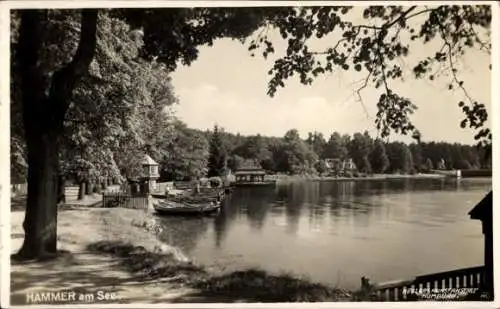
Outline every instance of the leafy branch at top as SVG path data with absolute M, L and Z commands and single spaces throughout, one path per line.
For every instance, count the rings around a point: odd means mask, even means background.
M 475 139 L 487 144 L 491 142 L 491 133 L 484 127 L 487 115 L 484 105 L 474 101 L 459 78 L 454 59 L 464 55 L 467 49 L 478 47 L 489 54 L 491 48 L 478 34 L 485 32 L 488 37 L 491 20 L 491 7 L 484 5 L 454 5 L 433 7 L 371 6 L 366 8 L 361 12 L 351 7 L 304 7 L 286 11 L 274 17 L 270 22 L 287 42 L 286 54 L 277 59 L 269 72 L 270 77 L 268 94 L 273 97 L 279 88 L 285 86 L 285 80 L 297 75 L 302 84 L 310 85 L 318 75 L 344 70 L 352 70 L 366 73 L 365 82 L 355 91 L 361 102 L 361 91 L 369 86 L 384 89 L 377 102 L 378 111 L 375 121 L 381 137 L 387 137 L 391 131 L 403 134 L 411 134 L 419 140 L 420 134 L 409 118 L 418 107 L 409 100 L 391 89 L 391 80 L 403 80 L 406 73 L 401 66 L 401 60 L 408 56 L 415 43 L 425 44 L 435 40 L 441 40 L 444 44 L 432 57 L 422 57 L 409 73 L 418 79 L 428 75 L 429 80 L 434 80 L 433 68 L 447 62 L 452 78 L 449 88 L 451 90 L 456 86 L 461 88 L 468 102 L 461 105 L 466 116 L 461 125 L 480 130 Z M 264 57 L 274 52 L 274 46 L 268 38 L 260 36 L 258 40 L 251 40 L 250 47 L 251 51 L 261 48 Z M 323 39 L 333 42 L 326 50 L 312 50 L 313 42 Z M 351 18 L 361 15 L 370 24 L 353 23 Z

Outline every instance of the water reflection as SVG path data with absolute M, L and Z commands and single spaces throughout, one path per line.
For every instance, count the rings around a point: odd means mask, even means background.
M 225 201 L 221 213 L 215 218 L 192 220 L 173 218 L 165 219 L 164 224 L 167 231 L 161 235 L 166 241 L 187 249 L 199 260 L 207 264 L 236 257 L 235 267 L 255 266 L 274 271 L 289 270 L 307 275 L 316 280 L 334 284 L 340 279 L 345 284 L 358 286 L 360 277 L 365 275 L 377 280 L 390 280 L 413 276 L 417 274 L 471 266 L 482 263 L 482 236 L 480 223 L 469 219 L 467 213 L 491 188 L 491 179 L 464 180 L 435 179 L 429 180 L 408 180 L 323 182 L 300 182 L 278 185 L 274 188 L 237 188 Z
M 209 227 L 209 222 L 214 219 L 201 217 L 180 217 L 176 216 L 172 217 L 166 216 L 158 216 L 157 219 L 162 226 L 162 231 L 159 235 L 160 240 L 172 245 L 178 247 L 187 252 L 190 252 L 195 249 L 200 239 L 207 231 Z

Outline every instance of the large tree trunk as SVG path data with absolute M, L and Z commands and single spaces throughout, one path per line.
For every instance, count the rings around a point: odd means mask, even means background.
M 78 80 L 86 73 L 95 53 L 96 41 L 97 10 L 82 10 L 82 24 L 79 45 L 72 61 L 52 74 L 43 70 L 39 53 L 44 47 L 41 39 L 45 36 L 43 24 L 47 11 L 35 10 L 24 10 L 21 14 L 21 21 L 19 33 L 19 41 L 16 52 L 15 69 L 20 75 L 20 84 L 22 96 L 23 119 L 28 156 L 28 194 L 25 218 L 23 225 L 25 232 L 25 240 L 17 256 L 27 259 L 40 259 L 54 256 L 57 252 L 57 207 L 58 193 L 59 157 L 60 148 L 58 142 L 63 133 L 63 121 L 70 102 L 72 92 Z
M 25 239 L 19 255 L 28 258 L 43 258 L 48 257 L 56 253 L 57 225 L 57 204 L 58 182 L 58 154 L 59 148 L 53 134 L 47 133 L 46 134 L 27 134 L 28 156 L 29 167 L 28 170 L 28 195 L 25 219 L 23 225 L 25 232 Z

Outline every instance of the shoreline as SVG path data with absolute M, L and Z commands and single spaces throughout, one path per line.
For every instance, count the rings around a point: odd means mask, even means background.
M 39 292 L 78 291 L 97 294 L 99 290 L 117 294 L 116 299 L 101 300 L 97 303 L 178 303 L 293 302 L 356 301 L 359 293 L 309 281 L 292 274 L 274 274 L 258 269 L 244 269 L 223 274 L 207 266 L 199 265 L 180 250 L 159 240 L 157 236 L 162 231 L 152 213 L 142 210 L 119 208 L 82 208 L 63 210 L 58 214 L 58 248 L 63 253 L 54 260 L 22 262 L 11 258 L 11 305 L 28 305 L 27 295 Z M 16 253 L 23 241 L 22 223 L 24 218 L 24 210 L 11 211 L 11 254 Z
M 416 179 L 440 179 L 455 178 L 446 175 L 440 174 L 416 174 L 412 175 L 408 174 L 376 174 L 372 175 L 364 175 L 356 177 L 346 177 L 324 176 L 312 176 L 290 175 L 280 175 L 277 177 L 273 177 L 273 179 L 276 179 L 277 183 L 281 183 L 297 181 L 323 181 L 327 182 L 344 181 L 374 181 L 393 180 Z

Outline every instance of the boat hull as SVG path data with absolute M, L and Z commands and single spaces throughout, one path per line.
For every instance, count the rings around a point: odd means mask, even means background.
M 153 206 L 156 212 L 160 214 L 169 215 L 205 215 L 215 213 L 219 211 L 221 206 L 220 203 L 210 204 L 205 204 L 189 205 L 180 203 L 165 201 L 157 201 Z

